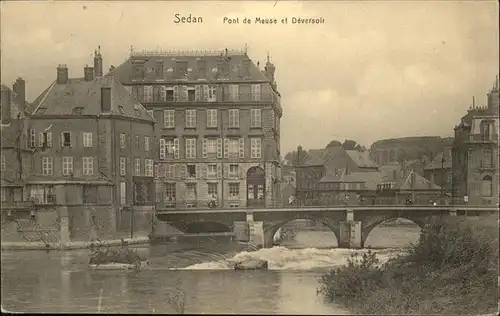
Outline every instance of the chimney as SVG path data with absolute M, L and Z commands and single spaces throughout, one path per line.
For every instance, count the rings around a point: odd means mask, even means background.
M 66 65 L 64 64 L 60 64 L 57 69 L 57 83 L 60 84 L 67 84 L 68 82 L 68 69 Z
M 84 68 L 84 80 L 87 81 L 92 81 L 94 78 L 94 68 L 90 67 L 87 64 Z
M 411 188 L 414 189 L 415 187 L 415 182 L 416 176 L 414 171 L 411 171 L 410 176 L 410 180 Z
M 100 46 L 98 46 L 98 48 L 94 53 L 94 65 L 95 77 L 97 78 L 102 77 L 103 73 L 103 63 L 102 56 L 100 50 Z
M 4 124 L 8 124 L 11 120 L 11 93 L 10 89 L 6 87 L 2 87 L 1 90 L 1 123 Z
M 267 61 L 265 66 L 264 69 L 267 77 L 269 81 L 273 84 L 275 83 L 275 77 L 274 79 L 276 67 L 270 62 L 269 52 L 267 56 Z
M 101 112 L 103 113 L 110 112 L 111 110 L 111 88 L 109 87 L 101 87 Z
M 431 189 L 434 182 L 434 178 L 435 178 L 434 172 L 431 172 L 430 176 L 429 185 L 429 189 Z
M 18 103 L 22 106 L 24 106 L 26 103 L 26 85 L 25 80 L 24 80 L 20 77 L 18 78 L 17 78 L 13 85 L 13 91 L 16 93 L 17 97 L 17 103 Z

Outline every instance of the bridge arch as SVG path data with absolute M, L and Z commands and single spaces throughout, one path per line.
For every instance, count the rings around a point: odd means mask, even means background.
M 329 229 L 335 236 L 338 244 L 340 240 L 340 229 L 339 222 L 337 221 L 326 218 L 304 216 L 299 218 L 290 218 L 272 222 L 270 223 L 266 223 L 264 227 L 264 248 L 271 248 L 274 244 L 274 236 L 278 230 L 286 224 L 292 221 L 297 220 L 309 220 L 314 222 L 319 223 L 329 228 Z
M 373 230 L 375 228 L 384 222 L 395 219 L 402 218 L 410 221 L 417 225 L 422 231 L 424 229 L 429 220 L 429 216 L 413 216 L 409 214 L 402 213 L 396 212 L 389 215 L 374 218 L 374 220 L 369 220 L 365 222 L 367 223 L 362 222 L 361 242 L 361 246 L 364 247 L 367 239 L 370 234 Z

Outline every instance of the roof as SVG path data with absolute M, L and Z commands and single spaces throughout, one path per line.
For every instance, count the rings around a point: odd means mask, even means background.
M 403 183 L 399 188 L 401 190 L 437 190 L 441 189 L 441 187 L 431 182 L 417 173 L 413 171 L 411 171 L 406 178 Z M 413 186 L 411 182 L 412 180 L 412 175 L 414 175 L 414 183 Z
M 57 84 L 55 80 L 34 102 L 35 111 L 32 116 L 61 115 L 75 115 L 75 109 L 80 108 L 78 115 L 97 115 L 102 114 L 101 107 L 101 87 L 111 87 L 111 115 L 145 120 L 154 122 L 155 120 L 139 102 L 129 94 L 129 93 L 113 76 L 104 78 L 97 78 L 91 81 L 86 81 L 83 79 L 69 79 L 67 84 Z
M 346 175 L 345 169 L 340 169 L 336 175 L 331 173 L 324 176 L 319 182 L 335 182 L 358 183 L 365 183 L 365 188 L 369 190 L 375 190 L 380 182 L 388 180 L 386 176 L 383 172 L 378 171 L 362 172 L 351 172 Z
M 452 167 L 452 161 L 450 152 L 448 151 L 446 155 L 442 152 L 438 153 L 430 163 L 425 166 L 426 171 L 427 170 L 440 169 L 444 168 L 447 169 Z M 444 164 L 443 161 L 443 155 L 444 157 Z
M 308 151 L 308 159 L 300 164 L 302 166 L 320 166 L 325 164 L 339 153 L 346 151 L 341 147 L 327 147 L 329 148 L 321 149 L 312 149 Z
M 149 81 L 153 82 L 172 81 L 178 82 L 179 80 L 174 77 L 173 69 L 176 62 L 180 60 L 187 62 L 188 73 L 187 76 L 187 81 L 198 81 L 199 76 L 197 62 L 199 60 L 206 60 L 206 70 L 203 77 L 209 81 L 217 79 L 215 69 L 222 59 L 223 49 L 220 54 L 208 54 L 201 52 L 187 52 L 183 56 L 181 51 L 178 55 L 167 54 L 143 53 L 145 54 L 136 53 L 123 63 L 107 74 L 106 76 L 112 75 L 118 79 L 121 83 L 130 83 L 133 72 L 132 64 L 134 60 L 143 60 L 145 73 L 143 81 Z M 231 81 L 239 81 L 243 80 L 241 68 L 245 59 L 250 60 L 250 79 L 244 79 L 247 81 L 256 81 L 269 82 L 269 80 L 261 70 L 255 65 L 244 51 L 235 52 L 229 51 L 227 60 L 229 64 L 229 78 L 224 80 Z M 162 70 L 163 78 L 157 79 L 154 69 L 162 64 Z
M 371 168 L 375 168 L 379 166 L 371 160 L 369 151 L 368 151 L 346 150 L 346 152 L 349 156 L 356 164 L 357 166 L 362 167 Z

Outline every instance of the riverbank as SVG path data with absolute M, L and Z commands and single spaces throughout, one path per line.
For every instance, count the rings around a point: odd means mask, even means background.
M 73 242 L 69 242 L 64 244 L 56 243 L 32 242 L 1 242 L 1 250 L 71 250 L 91 248 L 91 245 L 98 246 L 118 246 L 122 244 L 122 239 L 117 239 L 115 240 L 109 240 L 89 242 L 90 241 Z M 134 238 L 124 238 L 123 241 L 128 245 L 135 245 L 150 244 L 150 237 L 136 237 Z
M 368 252 L 360 257 L 352 256 L 347 265 L 329 272 L 321 278 L 319 291 L 328 299 L 341 304 L 357 314 L 482 314 L 495 313 L 498 308 L 498 216 L 490 218 L 447 218 L 443 221 L 436 220 L 421 232 L 420 241 L 415 245 L 409 247 L 405 253 L 381 265 L 374 253 Z

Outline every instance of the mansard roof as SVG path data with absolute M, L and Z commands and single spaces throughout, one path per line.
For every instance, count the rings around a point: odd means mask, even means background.
M 120 82 L 128 84 L 132 82 L 133 68 L 133 62 L 136 60 L 143 60 L 145 73 L 143 82 L 179 82 L 179 80 L 174 78 L 174 68 L 177 60 L 187 62 L 188 72 L 186 80 L 198 82 L 198 78 L 203 78 L 208 81 L 217 80 L 215 68 L 225 59 L 229 65 L 229 78 L 217 81 L 222 82 L 240 81 L 257 82 L 271 82 L 266 76 L 248 56 L 246 52 L 242 51 L 229 51 L 227 57 L 224 57 L 224 50 L 210 53 L 201 51 L 157 52 L 134 53 L 123 63 L 107 74 L 116 77 Z M 249 78 L 243 78 L 241 70 L 244 60 L 249 60 L 250 74 Z M 202 77 L 198 72 L 198 68 L 197 64 L 198 60 L 204 60 L 206 63 L 206 72 Z M 157 63 L 163 67 L 162 72 L 163 78 L 157 78 L 155 70 Z
M 139 102 L 129 94 L 126 88 L 119 83 L 113 76 L 99 78 L 89 81 L 82 79 L 68 79 L 68 84 L 59 84 L 55 81 L 37 98 L 33 104 L 34 111 L 32 116 L 37 117 L 56 115 L 66 116 L 77 115 L 98 115 L 102 114 L 101 107 L 101 87 L 107 87 L 111 88 L 111 109 L 108 114 L 114 116 L 138 119 L 155 122 L 155 120 Z

